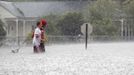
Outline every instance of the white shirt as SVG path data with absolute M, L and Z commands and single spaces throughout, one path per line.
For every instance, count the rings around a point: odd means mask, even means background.
M 34 32 L 33 43 L 34 46 L 39 46 L 40 45 L 41 37 L 41 32 L 40 28 L 37 27 Z M 38 37 L 39 38 L 36 37 L 37 35 Z

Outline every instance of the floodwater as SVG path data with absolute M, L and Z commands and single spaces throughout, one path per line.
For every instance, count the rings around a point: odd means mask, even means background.
M 46 52 L 44 53 L 39 53 L 37 54 L 33 53 L 32 48 L 33 47 L 29 46 L 25 47 L 26 46 L 21 47 L 19 53 L 11 53 L 11 48 L 9 47 L 1 47 L 0 50 L 0 75 L 134 75 L 134 42 L 117 42 L 119 43 L 114 42 L 112 43 L 92 43 L 88 44 L 88 47 L 86 51 L 85 49 L 85 45 L 83 44 L 76 44 L 54 45 L 47 45 L 46 48 Z

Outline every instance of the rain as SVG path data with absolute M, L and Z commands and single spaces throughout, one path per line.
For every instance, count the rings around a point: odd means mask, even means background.
M 117 1 L 109 0 L 78 0 L 80 1 L 71 0 L 67 1 L 67 0 L 56 1 L 52 0 L 51 1 L 45 0 L 39 0 L 41 1 L 33 0 L 19 0 L 21 1 L 14 0 L 8 1 L 10 0 L 4 0 L 0 2 L 0 75 L 134 75 L 134 53 L 133 55 L 134 49 L 134 25 L 133 27 L 134 20 L 132 11 L 134 1 L 128 0 L 121 0 Z M 43 26 L 43 22 L 44 18 L 46 23 L 45 24 L 44 33 L 43 43 L 45 51 L 43 53 L 41 50 L 36 52 L 34 51 L 33 40 L 36 35 L 34 33 L 38 27 L 38 23 Z M 42 36 L 41 39 L 42 42 Z

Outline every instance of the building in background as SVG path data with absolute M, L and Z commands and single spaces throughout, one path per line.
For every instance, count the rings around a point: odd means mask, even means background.
M 28 35 L 31 31 L 33 26 L 36 25 L 37 20 L 43 16 L 48 15 L 52 13 L 57 14 L 62 14 L 66 12 L 73 11 L 79 11 L 84 8 L 87 3 L 86 1 L 82 2 L 74 1 L 52 1 L 36 2 L 12 2 L 0 1 L 0 17 L 5 24 L 5 26 L 7 33 L 7 37 L 24 37 Z

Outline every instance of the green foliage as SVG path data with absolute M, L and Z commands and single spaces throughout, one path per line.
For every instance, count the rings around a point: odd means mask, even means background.
M 3 27 L 4 25 L 4 24 L 0 19 L 0 41 L 2 41 L 5 37 L 6 36 L 6 32 Z
M 133 26 L 134 20 L 134 0 L 126 0 L 126 1 L 123 6 L 125 7 L 123 7 L 125 12 L 125 13 L 127 17 L 126 21 L 128 26 L 130 26 L 131 31 L 132 29 L 131 33 L 134 33 L 133 29 L 134 31 L 134 24 Z
M 50 35 L 59 35 L 60 34 L 60 30 L 58 29 L 57 24 L 60 18 L 60 16 L 52 14 L 42 17 L 45 18 L 47 21 L 48 26 L 46 28 L 46 33 Z
M 48 35 L 76 35 L 81 34 L 80 27 L 84 22 L 83 15 L 79 13 L 74 12 L 71 13 L 71 12 L 64 15 L 59 16 L 57 15 L 52 14 L 42 17 L 45 18 L 47 21 L 48 26 L 46 27 L 46 31 Z
M 102 19 L 104 20 L 98 20 L 94 22 L 94 24 L 93 35 L 115 35 L 119 32 L 117 32 L 118 30 L 117 26 L 116 26 L 112 24 L 112 20 L 107 18 Z
M 87 19 L 93 26 L 93 35 L 115 35 L 117 33 L 117 29 L 116 28 L 112 23 L 112 18 L 113 18 L 115 13 L 118 6 L 114 1 L 110 0 L 97 0 L 96 2 L 91 5 L 90 4 L 90 8 L 88 5 L 88 8 L 87 8 L 89 12 L 86 16 L 88 15 Z
M 25 2 L 34 1 L 38 1 L 36 0 L 3 0 L 6 1 L 17 2 Z
M 134 0 L 123 0 L 122 3 L 123 5 L 127 5 L 133 1 Z
M 89 8 L 88 6 L 90 12 L 89 13 L 91 21 L 92 20 L 102 20 L 104 18 L 112 18 L 114 15 L 118 6 L 119 5 L 115 4 L 117 3 L 111 0 L 97 0 L 94 4 L 93 2 L 93 6 L 92 4 Z
M 10 1 L 21 2 L 28 1 L 26 2 L 33 1 L 77 1 L 75 0 L 3 0 L 6 1 Z M 89 1 L 87 0 L 77 0 L 80 1 Z M 91 0 L 91 1 L 92 1 L 93 0 Z
M 128 4 L 124 5 L 124 9 L 127 15 L 134 17 L 134 0 L 130 1 L 132 2 L 128 2 L 126 3 Z
M 32 39 L 33 32 L 29 32 L 26 37 L 25 41 L 27 44 L 31 44 L 32 42 L 33 37 Z
M 60 34 L 65 35 L 76 35 L 81 34 L 80 27 L 84 22 L 84 19 L 82 14 L 80 13 L 72 12 L 70 12 L 64 15 L 63 16 L 60 21 L 59 21 L 57 25 L 58 25 L 59 29 L 59 31 L 60 29 L 62 33 Z

